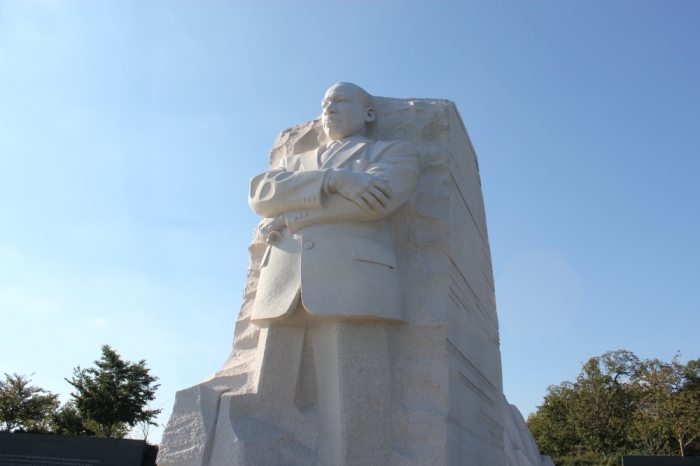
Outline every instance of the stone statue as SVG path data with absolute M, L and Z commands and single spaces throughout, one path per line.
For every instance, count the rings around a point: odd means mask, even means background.
M 259 386 L 261 404 L 252 407 L 256 430 L 273 423 L 281 411 L 288 411 L 288 434 L 298 450 L 305 450 L 321 464 L 386 464 L 391 446 L 381 433 L 387 430 L 390 379 L 387 332 L 382 322 L 403 320 L 403 308 L 396 260 L 389 227 L 384 221 L 409 199 L 417 184 L 419 172 L 416 150 L 410 143 L 395 141 L 372 141 L 365 137 L 366 125 L 374 121 L 375 113 L 370 95 L 354 84 L 338 83 L 329 89 L 322 102 L 323 129 L 331 142 L 312 150 L 282 158 L 278 166 L 251 179 L 249 203 L 254 211 L 265 218 L 260 229 L 268 244 L 262 262 L 252 321 L 268 328 L 268 339 Z M 313 419 L 315 440 L 296 432 L 304 420 Z M 269 454 L 269 464 L 284 464 L 284 457 Z M 237 434 L 252 425 L 237 428 Z
M 249 204 L 255 212 L 266 218 L 261 227 L 263 237 L 272 238 L 264 256 L 252 319 L 256 321 L 269 321 L 286 317 L 296 310 L 300 298 L 305 311 L 315 316 L 358 317 L 404 320 L 396 260 L 390 232 L 385 220 L 409 199 L 417 184 L 419 172 L 416 150 L 410 143 L 397 141 L 371 141 L 365 137 L 366 125 L 375 121 L 375 112 L 370 95 L 354 84 L 338 83 L 330 88 L 323 99 L 322 127 L 331 142 L 301 154 L 292 154 L 282 159 L 279 167 L 254 177 L 251 182 Z
M 535 466 L 552 464 L 540 454 L 517 408 L 508 404 L 502 392 L 500 357 L 492 271 L 476 156 L 455 105 L 445 100 L 375 98 L 356 85 L 338 82 L 324 94 L 321 118 L 284 130 L 271 151 L 271 169 L 251 179 L 248 205 L 263 218 L 254 235 L 248 278 L 234 336 L 233 350 L 222 369 L 195 386 L 178 392 L 173 412 L 164 433 L 157 462 L 159 466 L 310 465 L 412 465 Z

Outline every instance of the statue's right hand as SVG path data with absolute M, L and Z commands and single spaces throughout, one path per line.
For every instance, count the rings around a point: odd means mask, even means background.
M 279 241 L 279 233 L 286 225 L 285 217 L 282 215 L 271 217 L 272 218 L 264 218 L 259 225 L 258 228 L 265 243 L 272 245 Z M 277 235 L 274 234 L 275 231 Z
M 388 184 L 388 179 L 368 173 L 359 173 L 341 169 L 332 169 L 329 174 L 328 183 L 328 188 L 330 192 L 338 194 L 354 202 L 364 211 L 370 213 L 376 210 L 380 210 L 386 207 L 392 194 Z

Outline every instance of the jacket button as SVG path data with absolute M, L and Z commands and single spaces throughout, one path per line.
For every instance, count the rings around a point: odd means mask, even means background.
M 305 249 L 309 249 L 313 248 L 314 244 L 314 242 L 310 240 L 308 241 L 306 241 L 303 245 Z

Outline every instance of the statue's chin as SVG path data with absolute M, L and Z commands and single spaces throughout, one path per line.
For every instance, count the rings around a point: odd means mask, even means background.
M 362 130 L 358 131 L 341 131 L 335 128 L 324 128 L 324 131 L 328 137 L 330 139 L 335 141 L 362 134 Z
M 339 140 L 344 138 L 345 136 L 341 133 L 340 132 L 326 129 L 325 132 L 329 139 L 334 140 Z
M 326 136 L 332 141 L 337 141 L 344 138 L 345 137 L 337 133 L 332 133 L 328 131 L 326 131 Z

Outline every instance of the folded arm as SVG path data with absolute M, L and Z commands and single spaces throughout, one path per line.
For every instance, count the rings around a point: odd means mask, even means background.
M 378 187 L 374 188 L 380 191 L 374 198 L 378 201 L 373 205 L 362 197 L 352 200 L 344 197 L 343 193 L 333 193 L 327 196 L 321 209 L 298 209 L 287 211 L 285 215 L 288 228 L 292 233 L 311 224 L 338 222 L 374 222 L 386 218 L 392 214 L 410 198 L 417 185 L 419 174 L 419 168 L 415 148 L 407 143 L 398 143 L 379 156 L 377 162 L 371 164 L 365 173 L 378 180 L 386 180 L 385 184 L 388 188 L 388 195 L 381 196 L 382 190 Z M 378 198 L 383 198 L 383 204 Z
M 291 171 L 299 168 L 288 166 L 292 161 L 284 159 L 280 167 L 263 173 L 251 179 L 249 204 L 253 211 L 264 217 L 278 219 L 260 226 L 265 230 L 282 230 L 284 222 L 292 233 L 308 225 L 335 222 L 373 222 L 381 220 L 391 215 L 410 198 L 417 185 L 419 174 L 417 155 L 414 146 L 405 142 L 388 142 L 364 173 L 358 173 L 343 169 L 323 169 L 304 171 Z
M 322 189 L 326 170 L 298 171 L 288 171 L 284 161 L 283 165 L 275 169 L 267 171 L 251 179 L 248 203 L 253 211 L 263 217 L 275 217 L 289 211 L 303 209 L 310 210 L 323 208 Z

